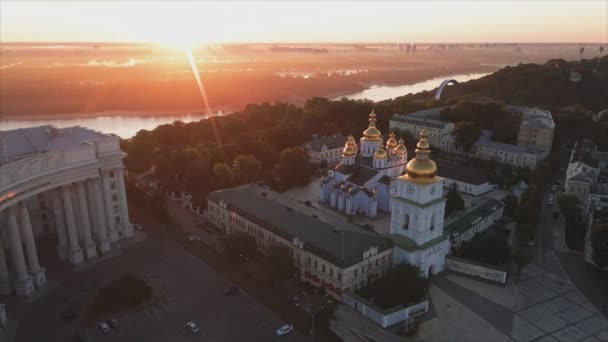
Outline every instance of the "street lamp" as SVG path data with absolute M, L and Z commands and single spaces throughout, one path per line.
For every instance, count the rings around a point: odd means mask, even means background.
M 315 325 L 316 315 L 326 308 L 323 304 L 330 304 L 332 299 L 325 300 L 328 296 L 326 293 L 321 300 L 315 303 L 306 293 L 305 291 L 302 291 L 303 298 L 305 299 L 305 302 L 299 304 L 300 298 L 296 296 L 294 298 L 296 307 L 300 307 L 306 312 L 311 315 L 312 325 L 312 341 L 315 342 Z

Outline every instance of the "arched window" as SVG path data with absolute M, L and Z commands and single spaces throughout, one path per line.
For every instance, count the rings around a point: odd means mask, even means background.
M 410 218 L 408 214 L 405 214 L 404 217 L 403 227 L 402 228 L 406 230 L 410 229 L 409 228 L 409 222 Z
M 434 215 L 432 215 L 431 219 L 431 223 L 430 230 L 433 231 L 435 227 L 436 221 L 435 223 L 436 219 L 436 216 Z

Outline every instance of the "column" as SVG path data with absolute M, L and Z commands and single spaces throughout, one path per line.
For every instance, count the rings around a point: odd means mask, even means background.
M 9 275 L 8 268 L 5 255 L 4 248 L 2 241 L 0 239 L 0 295 L 8 295 L 12 293 L 12 286 Z
M 101 171 L 102 183 L 102 187 L 104 199 L 105 207 L 106 219 L 108 227 L 108 232 L 111 243 L 118 240 L 118 233 L 117 233 L 113 210 L 112 191 L 111 191 L 109 175 L 108 171 Z
M 28 275 L 18 227 L 16 218 L 15 207 L 9 208 L 8 217 L 9 225 L 8 230 L 9 246 L 13 263 L 17 276 L 15 282 L 16 291 L 18 296 L 28 296 L 34 292 L 34 286 L 31 277 Z
M 46 282 L 45 270 L 40 267 L 37 253 L 36 246 L 31 224 L 29 212 L 26 203 L 22 202 L 19 206 L 20 212 L 22 231 L 26 249 L 26 253 L 29 265 L 29 273 L 32 277 L 35 285 L 39 287 L 43 286 Z
M 78 243 L 77 232 L 74 216 L 74 213 L 70 193 L 70 185 L 62 186 L 62 195 L 64 203 L 67 234 L 69 244 L 68 259 L 73 265 L 77 265 L 83 262 L 83 253 Z
M 96 238 L 100 252 L 103 254 L 110 251 L 111 247 L 108 239 L 106 217 L 105 208 L 103 200 L 101 185 L 101 181 L 98 177 L 86 183 L 92 194 L 92 203 L 95 215 L 96 223 Z
M 123 169 L 116 169 L 117 187 L 120 206 L 121 215 L 121 219 L 124 229 L 124 233 L 126 237 L 130 237 L 134 236 L 134 231 L 129 218 L 128 206 L 126 192 L 124 178 L 124 174 Z
M 59 190 L 51 190 L 51 199 L 53 208 L 55 225 L 56 225 L 56 231 L 58 238 L 58 244 L 57 249 L 58 255 L 61 260 L 66 260 L 67 258 L 68 243 L 67 241 L 66 224 L 64 218 L 63 210 Z
M 87 200 L 85 192 L 84 183 L 79 181 L 76 186 L 78 198 L 80 215 L 81 220 L 84 246 L 84 250 L 86 258 L 89 259 L 96 257 L 97 255 L 96 247 L 92 239 L 91 228 L 88 211 L 87 204 Z

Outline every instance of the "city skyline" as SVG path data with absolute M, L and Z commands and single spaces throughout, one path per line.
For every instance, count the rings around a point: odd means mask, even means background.
M 170 3 L 150 1 L 132 2 L 21 2 L 3 1 L 0 5 L 0 41 L 4 43 L 13 42 L 139 42 L 164 43 L 181 47 L 204 43 L 251 43 L 255 42 L 334 43 L 375 42 L 387 43 L 410 42 L 456 43 L 491 42 L 501 43 L 516 42 L 526 43 L 539 42 L 562 43 L 605 43 L 608 39 L 608 1 L 563 1 L 473 2 L 469 1 L 393 2 L 366 3 L 349 1 L 337 2 L 293 2 L 281 3 L 261 1 L 220 3 L 216 2 L 180 2 Z

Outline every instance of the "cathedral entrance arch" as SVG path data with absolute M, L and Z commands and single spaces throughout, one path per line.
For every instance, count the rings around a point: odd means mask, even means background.
M 428 269 L 428 276 L 426 277 L 430 278 L 435 272 L 434 269 L 434 265 L 430 265 Z

